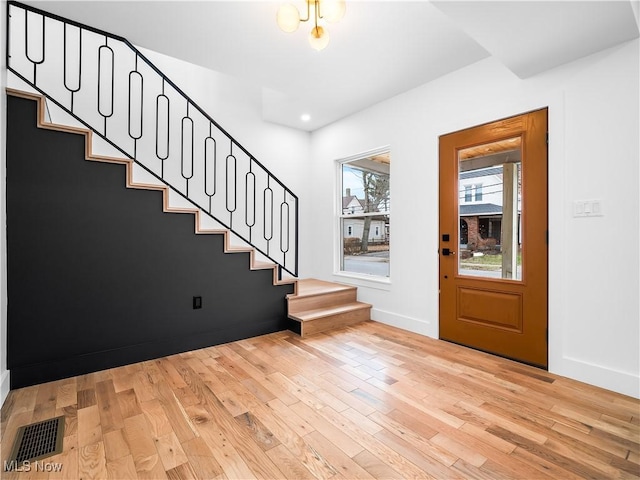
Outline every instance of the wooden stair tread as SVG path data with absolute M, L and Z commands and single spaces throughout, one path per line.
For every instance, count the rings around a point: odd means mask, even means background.
M 351 303 L 343 304 L 330 307 L 321 308 L 299 312 L 289 315 L 289 318 L 299 321 L 304 322 L 310 321 L 335 315 L 338 315 L 359 310 L 369 309 L 372 305 L 362 302 L 353 302 Z
M 298 290 L 295 298 L 329 294 L 332 293 L 356 289 L 356 287 L 342 284 L 329 282 L 313 279 L 302 279 L 298 281 Z

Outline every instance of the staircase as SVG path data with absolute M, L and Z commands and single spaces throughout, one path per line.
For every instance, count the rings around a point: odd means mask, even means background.
M 223 228 L 212 228 L 206 223 L 207 217 L 197 208 L 173 204 L 172 189 L 166 185 L 153 183 L 153 177 L 147 177 L 145 182 L 136 179 L 145 172 L 136 170 L 136 165 L 131 159 L 97 154 L 93 152 L 95 139 L 91 130 L 79 127 L 53 123 L 46 121 L 46 99 L 41 95 L 7 88 L 8 95 L 35 101 L 38 106 L 37 124 L 38 128 L 76 134 L 85 136 L 85 157 L 87 161 L 120 164 L 126 167 L 126 188 L 161 191 L 163 195 L 163 211 L 167 213 L 194 214 L 195 234 L 222 235 L 224 239 L 224 252 L 229 254 L 238 253 L 249 253 L 249 270 L 273 270 L 273 286 L 294 284 L 294 293 L 287 297 L 288 316 L 291 330 L 304 337 L 358 323 L 370 319 L 371 305 L 357 301 L 357 287 L 313 279 L 296 280 L 292 278 L 279 278 L 278 265 L 269 261 L 261 261 L 253 248 L 232 244 L 232 232 Z
M 298 277 L 298 198 L 290 189 L 126 39 L 15 1 L 8 1 L 7 69 L 10 73 L 9 86 L 43 94 L 50 109 L 58 108 L 76 124 L 92 131 L 94 139 L 99 138 L 115 153 L 108 155 L 132 161 L 138 172 L 144 173 L 145 182 L 169 187 L 173 197 L 188 209 L 197 209 L 202 217 L 209 217 L 217 228 L 231 232 L 234 239 L 252 248 L 261 260 L 276 264 L 278 278 L 285 274 Z
M 291 329 L 295 331 L 304 337 L 358 323 L 370 319 L 371 305 L 357 301 L 357 287 L 311 279 L 304 279 L 298 281 L 296 294 L 288 296 L 288 316 L 293 322 Z
M 23 289 L 14 289 L 10 304 L 12 387 L 33 384 L 289 328 L 304 337 L 370 319 L 370 305 L 358 302 L 356 288 L 317 280 L 298 280 L 298 197 L 127 40 L 14 1 L 8 1 L 7 58 L 10 85 L 17 89 L 6 93 L 37 102 L 37 128 L 83 136 L 84 158 L 94 164 L 89 177 L 96 192 L 109 184 L 110 193 L 119 204 L 121 219 L 139 210 L 137 229 L 145 224 L 149 244 L 164 245 L 165 256 L 152 257 L 153 270 L 139 268 L 144 277 L 120 274 L 132 266 L 119 261 L 127 256 L 132 236 L 110 244 L 124 246 L 117 256 L 94 271 L 111 272 L 109 288 L 93 288 L 90 281 L 75 283 L 73 289 L 55 280 L 52 269 L 28 276 L 14 269 L 11 281 Z M 50 228 L 39 235 L 20 222 L 14 222 L 12 232 L 46 242 L 59 232 L 55 209 L 43 201 L 32 207 Z M 68 289 L 55 297 L 61 311 L 43 310 L 34 315 L 18 292 L 28 294 L 30 285 L 40 287 L 40 293 Z M 49 340 L 70 327 L 84 340 L 73 347 L 61 343 L 48 349 Z M 21 205 L 20 188 L 41 185 L 26 174 L 13 183 L 12 206 Z M 113 204 L 99 201 L 98 209 L 106 220 L 116 216 Z M 141 290 L 123 288 L 116 296 L 112 291 L 122 283 L 149 281 Z M 144 246 L 134 258 L 151 258 L 158 250 Z M 85 237 L 76 230 L 63 230 L 71 242 Z M 45 179 L 43 184 L 62 185 L 74 193 L 76 185 Z M 28 126 L 12 135 L 29 143 Z M 128 233 L 127 225 L 114 224 L 110 232 Z M 68 273 L 79 278 L 80 267 L 74 265 Z M 66 178 L 73 179 L 79 172 L 65 169 Z M 26 265 L 14 251 L 14 265 Z M 47 258 L 68 258 L 53 250 Z M 166 287 L 172 275 L 183 280 Z M 32 340 L 31 331 L 41 332 L 37 342 Z M 123 200 L 135 197 L 135 209 Z M 28 198 L 48 198 L 37 191 Z M 133 194 L 132 190 L 148 190 L 149 194 Z M 157 212 L 180 214 L 163 218 Z M 25 167 L 32 156 L 20 157 Z M 98 169 L 111 172 L 92 177 Z M 184 258 L 179 268 L 172 262 Z M 99 164 L 118 164 L 123 167 L 109 167 Z M 58 265 L 64 270 L 74 262 Z M 226 255 L 212 257 L 221 249 Z M 161 193 L 161 204 L 153 204 Z M 286 295 L 288 312 L 282 300 Z

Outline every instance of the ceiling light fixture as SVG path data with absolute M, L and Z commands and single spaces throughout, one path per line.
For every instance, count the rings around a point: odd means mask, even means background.
M 313 8 L 313 27 L 310 32 L 309 37 L 309 41 L 312 47 L 319 51 L 325 48 L 329 42 L 329 34 L 323 27 L 318 24 L 318 20 L 325 20 L 329 22 L 337 22 L 343 18 L 346 10 L 345 0 L 305 0 L 307 7 L 307 14 L 306 18 L 302 19 L 298 8 L 291 4 L 285 4 L 280 7 L 277 13 L 277 22 L 280 29 L 287 33 L 295 32 L 301 22 L 308 22 L 311 18 L 311 12 Z

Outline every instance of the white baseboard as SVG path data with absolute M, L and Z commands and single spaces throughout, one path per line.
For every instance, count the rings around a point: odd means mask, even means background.
M 10 373 L 7 369 L 7 371 L 3 372 L 0 378 L 0 407 L 3 405 L 10 390 Z
M 561 361 L 562 365 L 550 365 L 549 372 L 557 374 L 609 390 L 640 399 L 640 377 L 631 373 L 617 370 L 590 363 L 583 360 L 567 357 L 563 357 Z
M 371 319 L 379 322 L 416 333 L 436 338 L 433 335 L 431 322 L 378 309 L 372 307 L 371 314 Z

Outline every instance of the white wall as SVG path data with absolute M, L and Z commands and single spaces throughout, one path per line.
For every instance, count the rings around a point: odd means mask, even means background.
M 309 245 L 309 239 L 313 237 L 313 223 L 308 213 L 310 209 L 310 197 L 307 193 L 307 185 L 310 179 L 307 167 L 311 154 L 309 133 L 263 121 L 261 117 L 262 89 L 240 79 L 209 70 L 199 66 L 144 49 L 139 50 L 244 147 L 289 188 L 298 196 L 300 217 L 299 239 L 300 245 Z M 304 252 L 301 247 L 300 256 L 300 272 L 308 268 L 308 258 L 313 257 L 309 251 Z
M 296 193 L 306 186 L 307 173 L 304 166 L 310 157 L 310 133 L 263 121 L 260 115 L 262 98 L 262 89 L 258 86 L 228 75 L 223 74 L 146 49 L 138 49 L 240 143 Z
M 5 47 L 6 37 L 3 33 L 0 37 L 0 124 L 0 406 L 2 405 L 9 391 L 10 377 L 6 360 L 7 306 L 7 273 L 6 250 L 6 212 L 5 201 L 6 195 L 5 191 L 6 185 L 6 99 L 5 90 L 7 83 L 7 77 Z M 0 0 L 0 25 L 5 26 L 7 9 L 6 0 Z
M 494 59 L 486 59 L 316 131 L 312 136 L 313 216 L 317 225 L 334 225 L 337 199 L 335 160 L 387 144 L 391 146 L 391 194 L 393 199 L 391 253 L 391 282 L 389 286 L 358 280 L 360 299 L 374 304 L 373 319 L 438 338 L 438 137 L 443 134 L 536 109 L 549 107 L 549 239 L 549 371 L 640 398 L 639 255 L 639 183 L 639 60 L 638 39 L 522 81 Z M 315 253 L 309 274 L 324 279 L 346 281 L 333 275 L 334 252 L 325 245 L 335 245 L 336 229 L 317 229 L 311 247 Z M 595 218 L 572 218 L 572 200 L 601 199 L 606 216 Z

